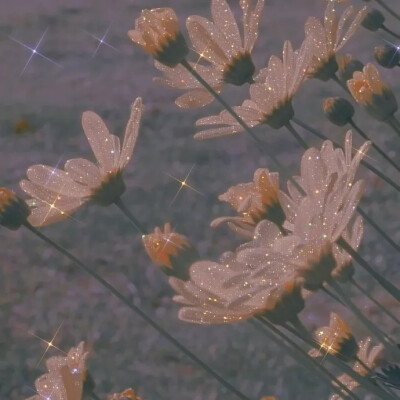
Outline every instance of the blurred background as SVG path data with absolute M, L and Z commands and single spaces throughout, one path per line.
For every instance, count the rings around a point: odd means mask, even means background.
M 179 16 L 182 29 L 188 15 L 210 16 L 208 0 L 14 0 L 0 3 L 0 185 L 9 187 L 21 194 L 18 185 L 30 165 L 40 163 L 62 167 L 67 159 L 80 156 L 94 159 L 80 125 L 81 112 L 91 109 L 101 115 L 112 132 L 122 135 L 133 99 L 143 96 L 145 111 L 142 127 L 133 158 L 124 174 L 128 188 L 122 199 L 149 230 L 170 220 L 176 231 L 186 234 L 198 248 L 203 258 L 216 259 L 222 252 L 234 249 L 240 241 L 225 227 L 212 230 L 208 225 L 214 217 L 235 214 L 227 205 L 219 202 L 217 196 L 234 184 L 251 181 L 256 168 L 270 166 L 269 160 L 262 156 L 246 134 L 203 142 L 194 141 L 195 122 L 199 117 L 214 114 L 222 110 L 217 103 L 200 110 L 178 110 L 173 101 L 180 93 L 153 83 L 153 77 L 157 75 L 152 59 L 128 40 L 127 33 L 142 8 L 173 7 Z M 37 336 L 49 341 L 60 328 L 53 344 L 64 351 L 84 340 L 93 346 L 87 366 L 96 383 L 96 393 L 104 399 L 108 393 L 132 386 L 146 400 L 158 399 L 227 400 L 233 398 L 222 387 L 67 260 L 23 229 L 13 232 L 0 230 L 0 399 L 15 400 L 34 395 L 34 380 L 45 371 L 44 360 L 40 361 L 47 346 Z M 270 343 L 248 323 L 230 326 L 193 326 L 177 319 L 178 306 L 172 302 L 172 294 L 165 277 L 149 260 L 142 247 L 140 237 L 117 209 L 89 206 L 83 208 L 70 219 L 43 229 L 45 233 L 92 266 L 133 301 L 152 315 L 181 341 L 251 398 L 274 394 L 282 400 L 328 398 L 329 389 L 314 376 Z M 297 48 L 304 38 L 304 22 L 308 16 L 322 17 L 325 4 L 323 0 L 267 0 L 260 24 L 260 35 L 254 51 L 254 59 L 258 68 L 264 67 L 272 54 L 280 55 L 284 39 L 291 39 Z M 323 97 L 344 95 L 335 84 L 309 80 L 294 99 L 296 116 L 341 143 L 347 129 L 334 127 L 324 117 L 321 104 Z M 396 241 L 400 242 L 398 193 L 367 170 L 359 172 L 368 182 L 362 205 Z M 361 250 L 363 256 L 394 282 L 399 279 L 398 256 L 367 226 Z M 286 130 L 274 131 L 265 125 L 256 132 L 294 175 L 298 172 L 302 151 Z M 311 329 L 327 322 L 330 311 L 340 311 L 361 338 L 366 334 L 349 315 L 319 294 L 311 299 L 301 317 Z M 389 129 L 368 118 L 364 111 L 358 108 L 355 121 L 393 157 L 399 160 L 400 142 Z M 341 54 L 349 52 L 365 63 L 373 60 L 373 47 L 392 38 L 360 29 Z M 359 270 L 359 279 L 370 291 L 396 314 L 395 304 Z M 223 96 L 236 106 L 249 95 L 246 87 L 224 89 Z M 371 150 L 368 160 L 399 183 L 398 176 Z M 389 322 L 370 304 L 361 302 L 367 315 L 390 330 Z M 184 188 L 172 203 L 179 186 L 169 175 L 183 180 L 193 166 L 188 182 L 202 194 Z M 399 68 L 380 72 L 399 94 Z M 400 24 L 387 15 L 387 25 L 400 33 Z M 237 0 L 229 0 L 238 18 L 242 15 Z M 303 133 L 307 142 L 320 148 L 321 142 Z M 391 7 L 400 12 L 399 0 L 386 0 Z M 379 7 L 372 2 L 353 1 L 357 9 L 366 4 Z M 50 349 L 44 357 L 61 353 L 55 349 Z

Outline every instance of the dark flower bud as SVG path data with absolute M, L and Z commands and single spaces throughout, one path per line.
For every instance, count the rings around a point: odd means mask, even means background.
M 353 58 L 351 54 L 347 54 L 343 56 L 337 56 L 337 61 L 339 68 L 338 72 L 339 76 L 339 77 L 343 83 L 345 83 L 350 79 L 353 77 L 353 73 L 356 71 L 362 71 L 364 64 L 360 61 Z
M 27 203 L 12 192 L 6 188 L 2 187 L 4 188 L 0 188 L 0 225 L 12 230 L 16 230 L 27 221 L 27 219 L 31 212 L 29 207 Z
M 374 52 L 375 58 L 380 65 L 386 68 L 390 69 L 395 67 L 399 65 L 400 61 L 400 53 L 399 55 L 400 48 L 395 46 L 387 45 L 379 46 L 375 47 Z
M 361 23 L 363 27 L 369 30 L 374 32 L 381 28 L 383 26 L 385 19 L 384 15 L 378 10 L 376 9 L 371 9 L 366 15 Z
M 338 126 L 343 126 L 350 122 L 355 112 L 354 108 L 350 102 L 343 98 L 337 97 L 331 97 L 323 100 L 323 109 L 325 114 L 330 121 L 334 124 Z

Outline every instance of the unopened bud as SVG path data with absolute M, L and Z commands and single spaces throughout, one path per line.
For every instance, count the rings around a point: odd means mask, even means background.
M 338 126 L 344 126 L 350 122 L 355 112 L 354 108 L 350 102 L 343 98 L 337 97 L 331 97 L 323 100 L 323 109 L 325 114 L 330 121 L 334 124 Z
M 27 221 L 27 219 L 31 212 L 29 207 L 27 203 L 22 199 L 6 188 L 2 187 L 4 188 L 0 188 L 0 225 L 12 230 L 16 230 Z
M 200 258 L 196 249 L 190 242 L 187 237 L 173 231 L 170 224 L 166 223 L 163 230 L 158 227 L 156 227 L 153 233 L 143 235 L 142 240 L 144 246 L 147 253 L 153 262 L 158 266 L 169 276 L 173 276 L 180 279 L 185 280 L 189 280 L 189 266 Z
M 378 10 L 376 9 L 371 9 L 365 16 L 361 24 L 365 28 L 369 30 L 374 32 L 378 30 L 383 27 L 383 26 L 385 19 L 384 15 Z
M 351 54 L 347 54 L 343 56 L 337 56 L 337 60 L 339 67 L 338 74 L 340 79 L 344 84 L 348 80 L 352 78 L 355 71 L 362 71 L 364 64 L 360 61 L 353 58 Z
M 380 65 L 386 68 L 390 69 L 396 67 L 394 66 L 399 66 L 400 60 L 400 46 L 384 45 L 375 47 L 374 52 L 375 58 Z

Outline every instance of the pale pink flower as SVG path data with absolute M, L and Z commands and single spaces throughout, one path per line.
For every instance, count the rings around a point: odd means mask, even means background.
M 250 99 L 244 101 L 242 105 L 234 107 L 235 111 L 239 116 L 248 126 L 253 127 L 265 123 L 276 129 L 288 124 L 294 114 L 291 103 L 293 97 L 300 87 L 306 78 L 306 71 L 308 66 L 310 54 L 309 45 L 309 41 L 305 40 L 299 50 L 294 51 L 290 42 L 285 40 L 283 50 L 282 59 L 275 56 L 271 57 L 267 67 L 261 70 L 255 79 L 255 83 L 250 85 Z M 210 125 L 212 127 L 197 133 L 195 139 L 205 139 L 235 134 L 243 131 L 243 127 L 224 109 L 220 114 L 199 119 L 195 124 L 199 126 Z
M 258 36 L 258 24 L 264 4 L 264 0 L 259 0 L 253 9 L 251 0 L 241 0 L 240 5 L 243 12 L 243 35 L 241 36 L 237 22 L 226 0 L 211 0 L 211 7 L 212 22 L 200 16 L 190 16 L 187 20 L 187 28 L 194 49 L 200 56 L 199 62 L 204 60 L 206 64 L 197 62 L 189 63 L 215 91 L 220 92 L 226 83 L 239 86 L 244 84 L 253 82 L 253 75 L 256 69 L 250 56 Z M 191 108 L 202 107 L 212 102 L 215 98 L 181 65 L 171 68 L 156 62 L 156 68 L 164 73 L 164 77 L 155 78 L 158 82 L 177 89 L 188 91 L 176 99 L 176 105 L 185 108 Z
M 27 202 L 31 208 L 31 214 L 27 220 L 34 226 L 42 226 L 51 224 L 66 218 L 76 211 L 82 205 L 90 201 L 103 205 L 109 205 L 116 201 L 125 191 L 125 186 L 122 176 L 123 170 L 131 159 L 138 135 L 142 109 L 142 102 L 139 97 L 133 104 L 129 121 L 126 127 L 122 148 L 118 137 L 110 133 L 103 121 L 98 115 L 91 111 L 84 112 L 82 116 L 82 125 L 87 138 L 97 160 L 97 165 L 88 160 L 81 158 L 72 159 L 67 161 L 63 170 L 44 165 L 34 165 L 27 169 L 27 179 L 20 182 L 21 188 L 33 198 Z

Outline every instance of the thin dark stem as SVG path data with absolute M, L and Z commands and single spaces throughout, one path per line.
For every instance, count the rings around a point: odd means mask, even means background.
M 90 395 L 92 398 L 92 399 L 96 400 L 100 400 L 100 396 L 99 398 L 96 394 L 97 393 L 91 392 Z
M 255 317 L 258 322 L 262 324 L 263 332 L 270 338 L 274 337 L 275 341 L 279 346 L 283 347 L 297 360 L 299 358 L 314 370 L 317 370 L 325 379 L 329 378 L 329 382 L 334 391 L 341 396 L 344 394 L 340 392 L 339 387 L 346 393 L 346 398 L 359 399 L 359 397 L 357 396 L 342 383 L 326 368 L 321 364 L 311 357 L 295 342 L 289 337 L 278 329 L 271 323 L 267 320 L 263 318 L 259 317 Z M 273 331 L 275 335 L 279 336 L 279 337 L 284 339 L 291 347 L 286 345 L 267 330 L 266 328 Z M 334 382 L 337 386 L 332 383 Z
M 349 91 L 346 85 L 335 75 L 333 75 L 331 79 L 340 86 L 340 87 L 346 91 L 346 93 L 349 93 Z
M 333 299 L 338 302 L 342 305 L 347 308 L 346 306 L 340 298 L 339 298 L 333 293 L 328 289 L 327 288 L 323 286 L 322 288 L 322 292 L 323 291 L 329 296 Z
M 367 318 L 363 314 L 350 298 L 334 280 L 331 280 L 329 283 L 335 291 L 342 299 L 346 305 L 354 314 L 359 320 L 373 335 L 376 339 L 385 344 L 396 353 L 400 353 L 398 349 L 396 344 L 388 335 L 383 332 L 373 323 Z
M 309 146 L 307 144 L 297 131 L 294 128 L 290 122 L 289 121 L 286 125 L 286 127 L 295 138 L 299 144 L 303 147 L 304 150 L 307 150 Z
M 353 279 L 351 279 L 350 282 L 364 295 L 378 307 L 380 311 L 384 313 L 388 316 L 396 323 L 400 326 L 400 322 L 390 311 L 371 296 L 369 292 L 360 285 Z
M 395 399 L 391 394 L 386 392 L 380 387 L 376 385 L 370 381 L 365 377 L 356 372 L 343 361 L 339 359 L 336 355 L 327 352 L 324 355 L 327 359 L 341 371 L 348 375 L 366 389 L 370 391 L 376 395 L 380 398 L 387 399 Z M 321 351 L 321 346 L 310 337 L 305 337 L 300 334 L 297 330 L 288 325 L 285 325 L 284 328 L 315 350 Z
M 358 213 L 379 233 L 391 246 L 399 252 L 400 252 L 400 246 L 395 242 L 393 240 L 386 232 L 381 229 L 379 225 L 359 206 L 357 209 Z
M 399 136 L 400 136 L 400 122 L 395 118 L 397 117 L 392 116 L 392 117 L 386 120 L 385 123 L 386 121 Z
M 113 286 L 105 280 L 98 274 L 65 249 L 53 241 L 34 227 L 26 222 L 25 227 L 49 245 L 55 248 L 56 250 L 76 264 L 93 278 L 135 313 L 138 315 L 189 358 L 197 364 L 225 387 L 239 398 L 243 400 L 250 400 L 249 398 L 233 386 L 215 371 L 182 344 L 169 333 L 148 315 L 125 297 Z
M 188 70 L 204 87 L 229 113 L 239 124 L 251 137 L 257 144 L 259 150 L 266 153 L 272 160 L 276 165 L 276 166 L 282 170 L 284 170 L 283 166 L 279 161 L 269 150 L 261 140 L 257 137 L 253 131 L 234 110 L 201 76 L 189 63 L 187 60 L 181 61 L 182 66 Z
M 385 181 L 395 189 L 400 192 L 400 186 L 373 166 L 366 161 L 365 160 L 361 160 L 361 164 L 363 165 L 370 170 L 379 177 Z M 339 147 L 342 148 L 342 146 L 338 143 L 330 139 L 315 129 L 309 126 L 303 122 L 295 118 L 292 118 L 293 122 L 294 122 L 301 127 L 306 130 L 323 140 L 330 140 L 334 145 Z
M 370 141 L 371 141 L 372 145 L 373 148 L 391 165 L 399 172 L 400 172 L 400 167 L 374 142 L 369 138 L 365 132 L 361 130 L 361 128 L 357 126 L 353 120 L 350 120 L 349 123 L 355 131 L 357 131 L 365 140 Z
M 336 243 L 344 250 L 362 267 L 386 290 L 398 301 L 400 302 L 400 290 L 389 281 L 380 274 L 371 266 L 369 264 L 358 252 L 354 250 L 348 242 L 341 236 Z
M 400 35 L 399 35 L 388 28 L 384 25 L 382 25 L 381 28 L 383 30 L 391 35 L 395 38 L 398 39 L 400 39 Z
M 122 198 L 118 198 L 114 203 L 123 213 L 130 221 L 135 228 L 141 235 L 145 235 L 147 233 L 146 230 L 142 224 L 134 217 L 130 211 L 126 206 L 121 199 Z
M 382 9 L 383 8 L 394 17 L 400 20 L 400 15 L 398 14 L 388 6 L 385 4 L 383 0 L 376 0 L 377 3 L 381 5 Z

